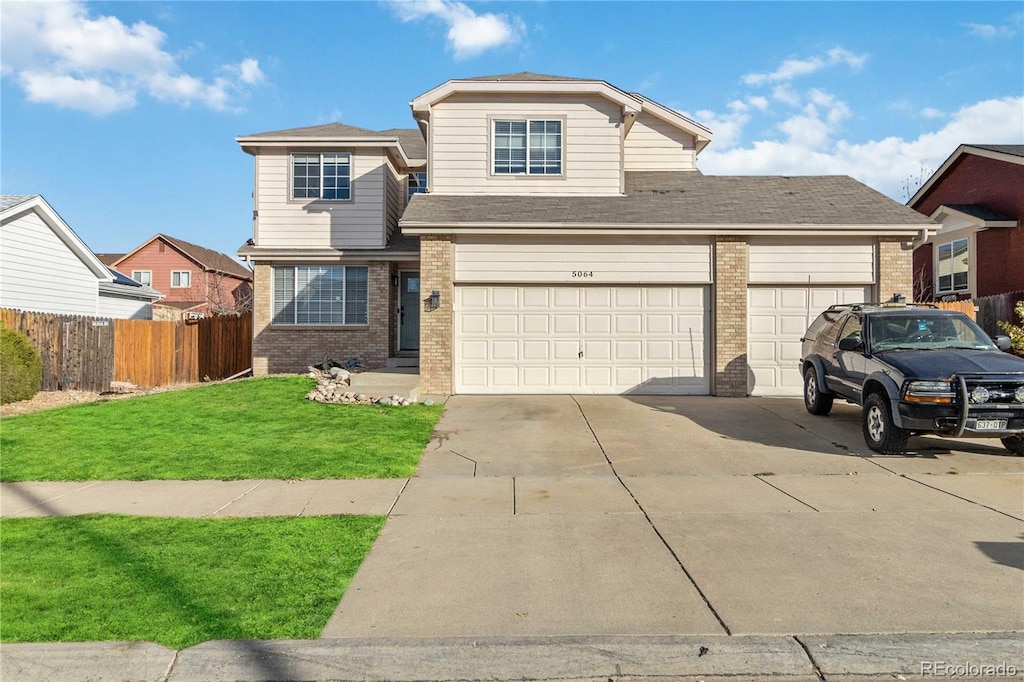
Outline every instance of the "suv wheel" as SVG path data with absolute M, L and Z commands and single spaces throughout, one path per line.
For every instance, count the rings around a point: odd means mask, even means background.
M 813 415 L 825 416 L 829 414 L 833 406 L 833 396 L 822 392 L 820 386 L 815 368 L 809 364 L 804 371 L 804 389 L 803 394 L 805 406 L 808 412 Z
M 1000 439 L 1002 443 L 1007 450 L 1013 454 L 1019 456 L 1024 456 L 1024 436 L 1011 436 Z
M 906 450 L 909 434 L 907 430 L 898 427 L 894 424 L 888 399 L 883 393 L 876 392 L 869 395 L 864 402 L 862 417 L 862 431 L 866 443 L 871 450 L 884 454 L 894 455 L 901 454 Z

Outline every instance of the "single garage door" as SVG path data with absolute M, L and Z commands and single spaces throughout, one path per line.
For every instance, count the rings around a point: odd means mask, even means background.
M 706 394 L 710 392 L 708 348 L 709 324 L 709 286 L 509 286 L 460 285 L 455 287 L 454 336 L 454 388 L 457 393 L 498 394 L 585 393 L 594 394 Z
M 799 396 L 802 392 L 802 378 L 798 368 L 801 355 L 801 338 L 809 325 L 821 311 L 834 304 L 871 301 L 873 286 L 840 286 L 785 287 L 753 286 L 748 289 L 748 392 L 758 396 Z

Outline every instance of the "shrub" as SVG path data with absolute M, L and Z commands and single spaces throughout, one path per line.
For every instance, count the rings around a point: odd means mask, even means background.
M 1024 326 L 1020 325 L 1016 325 L 1005 321 L 999 321 L 998 324 L 1001 330 L 1005 332 L 1011 339 L 1012 349 L 1016 354 L 1024 355 Z M 1018 319 L 1024 322 L 1024 301 L 1018 301 L 1015 307 L 1015 312 Z
M 20 331 L 3 328 L 0 332 L 0 403 L 5 404 L 30 399 L 40 390 L 42 371 L 40 355 L 34 348 L 25 334 Z

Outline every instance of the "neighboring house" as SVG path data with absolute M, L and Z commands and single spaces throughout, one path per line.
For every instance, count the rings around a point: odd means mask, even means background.
M 374 366 L 406 353 L 418 357 L 422 393 L 648 393 L 735 396 L 800 394 L 799 342 L 809 320 L 832 303 L 885 299 L 896 293 L 911 294 L 911 240 L 926 238 L 933 222 L 849 177 L 711 177 L 697 171 L 697 157 L 712 138 L 709 130 L 678 112 L 602 81 L 525 73 L 448 81 L 410 102 L 418 129 L 379 132 L 336 124 L 239 137 L 237 142 L 255 159 L 254 236 L 238 253 L 255 266 L 254 372 L 300 371 L 309 362 L 357 357 Z
M 0 200 L 0 307 L 36 312 L 134 319 L 152 319 L 152 303 L 163 295 L 159 292 L 107 268 L 40 195 L 1 195 Z
M 141 282 L 168 292 L 159 305 L 172 311 L 170 317 L 178 318 L 189 313 L 200 315 L 233 313 L 250 309 L 252 296 L 252 272 L 227 255 L 163 234 L 157 234 L 130 252 L 126 254 L 102 254 L 105 262 Z
M 923 299 L 967 299 L 1024 290 L 1024 145 L 973 145 L 963 144 L 949 157 L 908 202 L 909 206 L 939 223 L 941 227 L 914 251 L 914 270 L 916 293 Z

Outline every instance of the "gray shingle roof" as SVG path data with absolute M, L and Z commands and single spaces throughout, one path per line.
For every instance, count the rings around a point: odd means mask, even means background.
M 0 210 L 6 210 L 21 203 L 23 203 L 39 195 L 24 195 L 4 194 L 0 196 Z
M 421 132 L 416 128 L 395 128 L 381 131 L 377 131 L 339 123 L 327 124 L 251 134 L 242 137 L 259 139 L 296 138 L 306 139 L 357 138 L 389 138 L 398 139 L 410 158 L 426 159 L 426 144 Z
M 996 152 L 1020 156 L 1024 157 L 1024 145 L 977 144 L 968 144 L 965 146 Z
M 595 80 L 599 81 L 602 79 L 588 79 L 555 75 L 532 73 L 534 72 L 523 72 L 453 79 L 463 81 L 478 81 L 517 82 L 542 81 L 588 81 Z
M 694 172 L 632 172 L 626 174 L 626 195 L 601 197 L 535 196 L 451 196 L 431 194 L 414 195 L 401 221 L 402 225 L 473 224 L 508 223 L 526 225 L 531 223 L 593 225 L 609 224 L 652 225 L 693 224 L 722 225 L 856 225 L 933 224 L 930 219 L 847 176 L 707 176 Z
M 189 242 L 159 233 L 156 237 L 164 240 L 185 254 L 201 266 L 247 281 L 252 281 L 253 277 L 252 272 L 227 255 Z

